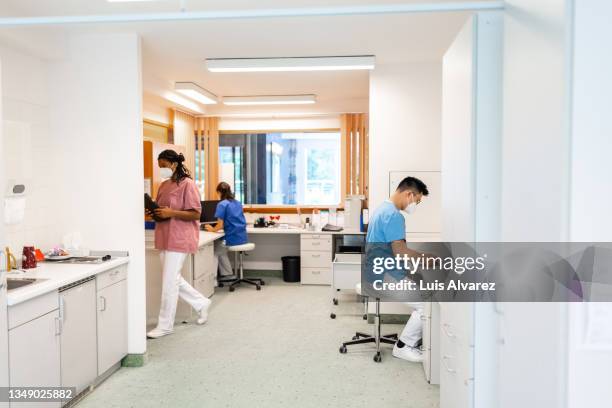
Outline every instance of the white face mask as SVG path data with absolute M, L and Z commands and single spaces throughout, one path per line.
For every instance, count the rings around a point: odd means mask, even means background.
M 417 203 L 413 202 L 414 203 L 411 203 L 406 207 L 404 211 L 409 214 L 413 214 L 416 211 L 417 207 Z
M 171 178 L 173 174 L 173 170 L 171 168 L 163 167 L 164 168 L 160 168 L 160 172 L 159 173 L 161 178 L 164 179 L 169 179 Z

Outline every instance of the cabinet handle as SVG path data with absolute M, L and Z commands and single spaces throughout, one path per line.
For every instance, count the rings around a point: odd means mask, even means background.
M 312 271 L 312 274 L 320 274 L 320 271 Z
M 65 300 L 63 296 L 60 296 L 59 301 L 59 318 L 60 318 L 62 322 L 66 320 L 65 309 Z
M 452 373 L 456 373 L 456 370 L 449 367 L 447 363 L 447 360 L 451 359 L 452 357 L 447 355 L 443 355 L 445 356 L 442 356 L 442 360 L 441 360 L 447 372 Z
M 62 331 L 62 322 L 60 317 L 56 317 L 55 320 L 55 335 L 57 336 L 61 335 Z
M 450 338 L 456 338 L 456 335 L 448 330 L 449 324 L 444 323 L 441 327 L 444 333 Z
M 312 242 L 312 245 L 314 246 L 318 246 L 322 243 L 318 242 Z
M 120 270 L 115 270 L 111 272 L 110 271 L 110 276 L 115 276 L 119 274 Z
M 320 256 L 320 254 L 314 255 L 313 253 L 312 257 L 315 258 L 319 258 Z
M 101 311 L 105 311 L 106 309 L 106 300 L 104 296 L 100 296 L 101 306 L 100 312 Z
M 420 318 L 421 321 L 426 321 L 430 318 L 429 316 L 421 315 Z

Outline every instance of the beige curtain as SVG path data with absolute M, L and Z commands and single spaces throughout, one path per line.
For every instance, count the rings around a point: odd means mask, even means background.
M 195 148 L 194 131 L 196 118 L 190 114 L 173 109 L 172 116 L 174 135 L 174 144 L 186 147 L 185 148 L 185 165 L 193 175 L 195 170 L 194 162 L 195 158 Z
M 201 159 L 197 167 L 195 177 L 201 190 L 202 195 L 207 199 L 216 199 L 216 187 L 218 183 L 219 175 L 219 117 L 198 117 L 195 122 L 195 152 Z
M 341 114 L 341 143 L 343 161 L 342 178 L 344 181 L 342 191 L 343 198 L 347 195 L 365 195 L 367 204 L 368 193 L 369 187 L 368 183 L 369 177 L 368 173 L 369 157 L 368 118 L 367 114 L 358 113 L 360 114 Z

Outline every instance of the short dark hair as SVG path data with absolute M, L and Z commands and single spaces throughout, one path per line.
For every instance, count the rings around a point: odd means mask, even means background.
M 413 177 L 405 177 L 399 184 L 396 191 L 402 192 L 407 190 L 411 190 L 420 193 L 424 196 L 428 196 L 429 192 L 427 187 L 425 183 L 423 183 L 420 179 Z

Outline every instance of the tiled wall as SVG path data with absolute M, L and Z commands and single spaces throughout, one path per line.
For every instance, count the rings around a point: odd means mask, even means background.
M 53 185 L 62 181 L 54 180 L 52 158 L 48 157 L 48 152 L 52 142 L 48 136 L 49 130 L 47 83 L 47 72 L 46 65 L 43 61 L 4 47 L 0 47 L 0 62 L 2 69 L 2 121 L 4 150 L 2 159 L 6 181 L 16 180 L 26 185 L 26 198 L 25 219 L 20 223 L 6 226 L 6 243 L 16 255 L 20 255 L 23 245 L 34 245 L 45 249 L 51 246 L 61 238 L 53 235 L 55 230 L 53 218 L 49 216 L 49 206 L 54 205 Z M 2 192 L 2 206 L 5 192 Z

